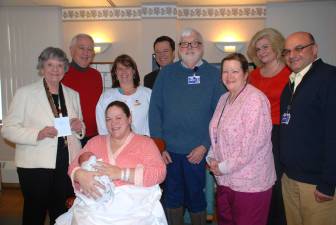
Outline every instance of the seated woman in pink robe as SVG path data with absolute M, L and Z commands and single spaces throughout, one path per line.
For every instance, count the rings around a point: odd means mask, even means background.
M 121 225 L 133 224 L 142 225 L 167 225 L 160 201 L 161 192 L 158 184 L 164 181 L 166 173 L 166 167 L 161 157 L 159 150 L 151 138 L 135 134 L 131 130 L 131 118 L 130 111 L 125 103 L 118 101 L 114 101 L 107 106 L 106 113 L 106 123 L 109 133 L 108 135 L 97 136 L 91 139 L 85 146 L 83 150 L 74 160 L 69 167 L 69 171 L 75 189 L 80 191 L 87 196 L 96 199 L 101 195 L 99 188 L 105 188 L 95 177 L 105 175 L 116 185 L 113 201 L 107 205 L 96 209 L 92 209 L 85 207 L 77 206 L 71 209 L 73 213 L 72 224 L 79 224 L 83 225 L 87 224 L 96 225 L 114 224 Z M 87 171 L 81 168 L 78 163 L 78 158 L 82 154 L 88 151 L 94 153 L 98 158 L 103 160 L 103 162 L 97 162 L 96 171 Z

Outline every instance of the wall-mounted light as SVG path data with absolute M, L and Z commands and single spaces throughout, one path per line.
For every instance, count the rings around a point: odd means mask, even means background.
M 229 53 L 240 52 L 242 51 L 245 45 L 245 42 L 214 42 L 215 46 L 220 50 L 225 53 Z
M 101 42 L 99 43 L 95 43 L 94 46 L 94 50 L 96 54 L 99 54 L 104 52 L 113 44 L 109 42 Z

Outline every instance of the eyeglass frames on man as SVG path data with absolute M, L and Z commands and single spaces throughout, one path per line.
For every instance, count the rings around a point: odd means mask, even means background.
M 284 49 L 282 52 L 282 56 L 286 57 L 287 56 L 292 52 L 295 52 L 297 54 L 301 53 L 304 49 L 315 44 L 315 42 L 313 42 L 306 45 L 302 45 L 304 46 L 300 45 L 296 46 L 295 48 L 291 50 L 287 49 Z
M 192 48 L 197 48 L 203 43 L 198 41 L 194 41 L 192 42 L 180 42 L 179 45 L 181 48 L 188 48 L 190 46 Z

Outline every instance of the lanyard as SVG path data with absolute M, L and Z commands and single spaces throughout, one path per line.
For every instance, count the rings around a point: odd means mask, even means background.
M 196 65 L 193 69 L 193 73 L 194 71 L 193 76 L 196 76 L 197 70 L 198 72 L 198 67 Z
M 289 113 L 291 109 L 294 95 L 294 87 L 295 83 L 288 82 L 289 90 L 291 91 L 291 95 L 289 103 L 287 106 L 287 111 L 285 112 Z
M 65 101 L 61 84 L 59 84 L 59 107 L 57 108 L 54 101 L 52 97 L 52 95 L 46 82 L 44 78 L 43 81 L 43 82 L 45 90 L 47 95 L 48 101 L 53 113 L 54 117 L 57 118 L 62 117 L 62 110 L 61 110 L 63 107 L 64 115 L 65 116 L 67 116 L 67 110 L 65 105 Z M 67 136 L 63 137 L 65 146 L 67 146 Z
M 222 118 L 225 108 L 230 97 L 230 95 L 229 95 L 226 100 L 220 115 L 219 119 L 218 119 L 216 128 L 214 128 L 214 135 L 215 143 L 216 145 L 219 138 L 219 131 L 218 133 L 219 124 Z M 232 103 L 232 105 L 235 101 L 240 95 L 244 90 L 246 88 L 247 84 L 247 81 L 244 86 L 240 91 L 237 96 L 233 99 Z
M 47 96 L 49 104 L 52 110 L 53 114 L 55 118 L 59 118 L 61 113 L 60 111 L 60 107 L 61 107 L 59 103 L 59 106 L 58 110 L 57 108 L 52 97 L 52 95 L 46 82 L 44 78 L 43 81 L 44 86 Z
M 219 118 L 217 124 L 216 129 L 218 129 L 220 121 L 222 117 L 226 106 L 229 98 L 230 98 L 230 95 L 229 95 L 226 100 L 222 110 Z M 240 95 L 244 90 L 247 85 L 247 81 L 244 86 L 240 91 L 237 96 L 233 99 L 232 103 L 232 105 L 235 101 Z

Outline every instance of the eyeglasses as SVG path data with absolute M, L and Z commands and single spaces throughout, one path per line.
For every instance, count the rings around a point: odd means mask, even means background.
M 194 42 L 180 42 L 179 45 L 181 48 L 188 48 L 190 46 L 192 48 L 198 48 L 201 44 L 202 46 L 202 42 L 196 41 L 192 41 Z
M 303 45 L 300 45 L 296 46 L 293 50 L 285 49 L 282 51 L 282 56 L 284 57 L 288 56 L 291 52 L 295 52 L 296 54 L 300 54 L 304 49 L 315 44 L 315 42 L 312 42 L 312 43 L 305 45 L 301 46 Z
M 261 51 L 266 51 L 272 46 L 270 45 L 263 45 L 259 48 L 256 48 L 255 50 L 257 53 Z

